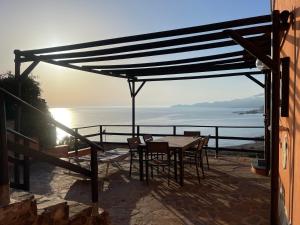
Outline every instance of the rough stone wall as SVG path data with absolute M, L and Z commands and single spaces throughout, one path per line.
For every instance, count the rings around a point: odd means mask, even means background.
M 285 39 L 281 52 L 281 57 L 290 57 L 290 72 L 289 95 L 289 117 L 280 117 L 280 134 L 279 163 L 280 185 L 280 197 L 279 199 L 280 215 L 283 225 L 287 222 L 292 222 L 292 224 L 296 225 L 300 224 L 300 164 L 300 86 L 300 63 L 299 59 L 300 55 L 300 0 L 272 0 L 272 9 L 283 11 L 284 10 L 288 10 L 294 14 L 294 21 Z

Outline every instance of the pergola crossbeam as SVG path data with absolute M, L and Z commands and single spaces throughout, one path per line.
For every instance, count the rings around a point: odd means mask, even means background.
M 250 75 L 260 75 L 263 73 L 259 71 L 254 71 L 252 72 L 241 72 L 233 73 L 215 74 L 204 75 L 194 76 L 174 77 L 153 78 L 139 79 L 136 81 L 138 82 L 145 82 L 164 81 L 168 81 L 185 80 L 202 79 L 215 78 L 219 78 L 232 77 Z
M 213 55 L 191 58 L 175 60 L 165 61 L 161 61 L 146 63 L 129 64 L 109 65 L 86 65 L 82 66 L 83 68 L 98 69 L 116 69 L 133 68 L 154 67 L 159 66 L 163 66 L 181 64 L 191 63 L 205 61 L 220 59 L 223 59 L 233 57 L 244 56 L 245 51 L 241 50 L 243 51 L 238 51 Z
M 158 68 L 135 69 L 121 70 L 116 71 L 116 72 L 121 74 L 125 74 L 129 77 L 151 76 L 172 75 L 190 73 L 204 72 L 215 71 L 236 70 L 241 69 L 245 69 L 254 68 L 255 66 L 254 60 L 253 62 L 243 62 L 233 63 L 223 64 L 211 65 L 207 66 L 204 64 L 197 64 L 178 66 L 174 66 Z M 107 73 L 108 71 L 101 70 L 100 72 L 102 72 Z
M 179 53 L 183 53 L 187 52 L 204 50 L 209 49 L 220 48 L 232 46 L 237 45 L 236 41 L 230 40 L 226 40 L 228 41 L 222 41 L 203 44 L 197 45 L 187 46 L 168 49 L 161 49 L 157 50 L 147 51 L 132 53 L 120 54 L 104 56 L 96 57 L 75 58 L 73 59 L 60 60 L 59 62 L 68 63 L 79 63 L 98 62 L 103 61 L 118 60 L 135 58 L 146 57 L 163 55 Z M 260 41 L 265 36 L 257 36 L 259 37 L 255 37 L 247 38 L 247 40 L 252 41 Z M 22 59 L 24 63 L 24 61 L 31 60 L 30 57 L 28 58 Z M 39 55 L 38 58 L 40 57 Z
M 222 22 L 203 25 L 172 30 L 156 32 L 144 34 L 130 36 L 110 39 L 77 44 L 54 47 L 24 51 L 21 53 L 38 54 L 52 53 L 54 52 L 74 50 L 88 48 L 103 46 L 116 44 L 120 44 L 141 41 L 152 40 L 150 39 L 166 38 L 176 36 L 186 35 L 217 30 L 221 30 L 238 27 L 247 26 L 265 23 L 271 23 L 271 15 L 265 15 L 259 16 L 246 18 Z
M 39 58 L 46 60 L 53 59 L 51 60 L 58 59 L 63 59 L 83 57 L 103 56 L 104 55 L 122 53 L 145 50 L 177 46 L 182 45 L 193 44 L 202 42 L 213 41 L 223 39 L 228 39 L 228 36 L 222 31 L 219 32 L 206 34 L 188 37 L 171 39 L 172 40 L 165 40 L 153 42 L 132 45 L 128 45 L 119 47 L 115 47 L 106 49 L 94 50 L 78 52 L 64 53 L 60 53 L 45 55 L 40 55 Z M 259 26 L 247 28 L 240 29 L 236 30 L 240 35 L 247 35 L 245 36 L 263 34 L 271 32 L 271 25 L 265 25 L 263 26 Z M 22 53 L 26 58 L 27 53 Z

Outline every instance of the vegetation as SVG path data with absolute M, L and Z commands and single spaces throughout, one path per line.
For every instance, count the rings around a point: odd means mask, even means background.
M 25 135 L 33 138 L 38 140 L 42 148 L 49 148 L 56 144 L 56 131 L 55 127 L 47 122 L 42 116 L 32 112 L 32 110 L 22 107 L 21 129 L 21 133 Z M 29 103 L 42 111 L 50 114 L 46 101 L 41 97 L 41 90 L 39 84 L 33 76 L 30 76 L 22 81 L 22 91 L 21 95 L 23 100 Z M 17 82 L 14 75 L 10 72 L 4 74 L 0 74 L 0 87 L 4 88 L 13 94 L 17 95 Z M 16 117 L 17 110 L 17 106 L 15 102 L 11 99 L 7 98 L 6 102 L 7 118 L 9 120 L 14 121 Z

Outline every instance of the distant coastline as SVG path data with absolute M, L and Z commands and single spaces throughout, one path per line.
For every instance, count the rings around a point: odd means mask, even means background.
M 240 115 L 249 114 L 262 114 L 264 112 L 264 108 L 262 105 L 261 107 L 257 109 L 253 109 L 244 111 L 236 111 L 232 113 L 235 113 Z
M 260 110 L 264 104 L 264 95 L 262 94 L 252 96 L 243 98 L 239 98 L 230 100 L 219 101 L 209 102 L 203 102 L 192 104 L 181 104 L 170 106 L 173 108 L 197 108 L 195 107 L 201 108 L 205 107 L 212 108 L 242 108 L 247 109 L 245 108 L 251 109 L 251 112 L 254 108 L 256 110 L 257 108 L 258 112 L 256 113 L 260 113 L 259 109 Z

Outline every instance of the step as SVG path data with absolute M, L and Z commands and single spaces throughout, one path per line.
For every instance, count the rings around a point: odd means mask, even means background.
M 68 201 L 69 209 L 69 225 L 90 225 L 91 223 L 91 218 L 93 210 L 93 208 L 94 207 L 90 206 L 76 202 L 70 201 Z
M 101 208 L 99 208 L 97 213 L 94 214 L 96 215 L 92 215 L 91 220 L 91 225 L 107 225 L 111 224 L 110 219 L 109 221 L 109 216 L 108 212 L 107 212 Z
M 37 205 L 37 219 L 34 224 L 35 225 L 68 225 L 69 212 L 69 208 L 66 201 L 65 201 L 61 199 L 55 199 L 42 196 L 35 196 L 36 201 Z
M 108 213 L 102 209 L 95 208 L 92 206 L 73 201 L 67 201 L 60 198 L 50 197 L 39 195 L 34 195 L 28 192 L 11 189 L 11 203 L 7 206 L 0 208 L 0 225 L 109 225 Z
M 16 197 L 12 199 L 10 204 L 6 206 L 0 207 L 0 225 L 32 225 L 36 219 L 37 217 L 37 212 L 36 203 L 32 195 L 28 195 L 24 196 L 18 196 L 20 197 L 14 196 Z

